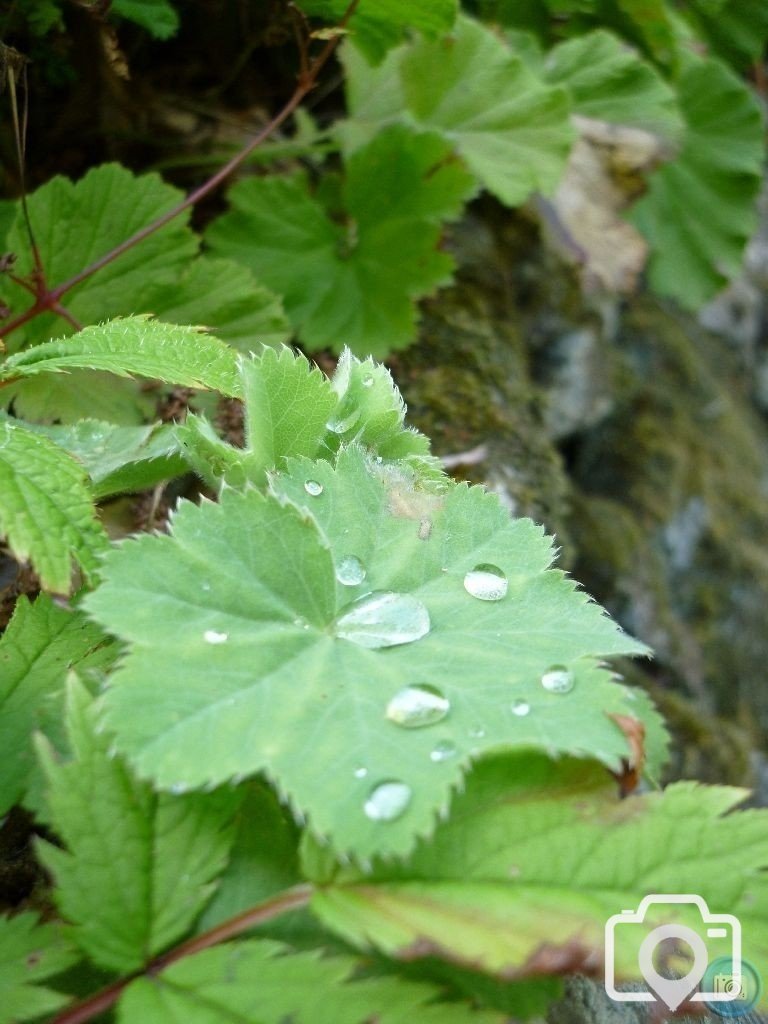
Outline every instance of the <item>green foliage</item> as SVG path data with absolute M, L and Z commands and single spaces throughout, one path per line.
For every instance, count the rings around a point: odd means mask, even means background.
M 67 996 L 39 983 L 63 971 L 78 959 L 77 954 L 61 933 L 60 927 L 51 924 L 39 925 L 33 913 L 23 913 L 11 918 L 0 918 L 0 1024 L 12 1024 L 54 1012 L 67 1002 Z
M 680 101 L 689 128 L 679 157 L 658 171 L 651 179 L 649 193 L 634 207 L 633 220 L 654 246 L 649 270 L 652 285 L 662 294 L 669 295 L 693 309 L 704 303 L 739 267 L 744 247 L 756 223 L 755 202 L 761 181 L 765 150 L 763 119 L 757 102 L 731 72 L 716 60 L 690 59 L 680 79 Z
M 158 39 L 166 39 L 178 32 L 179 18 L 173 5 L 167 0 L 113 0 L 110 9 L 111 13 L 132 21 L 146 29 L 153 36 Z
M 67 611 L 54 604 L 49 597 L 42 595 L 33 603 L 22 597 L 18 602 L 11 621 L 0 639 L 0 745 L 4 752 L 4 768 L 0 786 L 0 814 L 5 814 L 23 795 L 35 768 L 30 738 L 35 729 L 45 728 L 57 734 L 65 675 L 69 669 L 87 670 L 110 658 L 109 646 L 100 630 L 78 613 Z
M 468 781 L 467 790 L 455 799 L 451 818 L 402 865 L 379 864 L 362 877 L 347 869 L 315 895 L 314 906 L 325 922 L 346 939 L 365 949 L 374 946 L 398 957 L 417 949 L 497 974 L 537 974 L 546 960 L 546 947 L 584 951 L 602 947 L 605 922 L 620 908 L 635 907 L 646 893 L 684 893 L 694 890 L 712 906 L 725 907 L 742 921 L 744 958 L 762 964 L 768 954 L 768 910 L 766 812 L 727 814 L 747 794 L 738 790 L 679 782 L 661 793 L 633 798 L 629 805 L 617 800 L 613 789 L 594 765 L 523 755 L 514 758 L 489 758 L 479 765 Z M 624 977 L 637 978 L 637 950 L 617 945 L 617 972 Z M 664 920 L 669 908 L 656 906 L 648 929 Z M 697 908 L 679 918 L 694 927 L 701 922 Z M 725 955 L 724 943 L 711 943 L 712 956 Z
M 97 728 L 94 704 L 85 690 L 73 681 L 69 687 L 66 718 L 69 744 L 75 757 L 67 763 L 59 763 L 47 743 L 41 744 L 41 758 L 48 782 L 49 819 L 66 845 L 66 850 L 41 842 L 39 852 L 44 865 L 54 874 L 57 906 L 70 924 L 69 934 L 79 947 L 98 965 L 125 973 L 142 968 L 149 959 L 185 933 L 214 889 L 211 883 L 224 867 L 234 831 L 228 825 L 237 798 L 233 791 L 181 796 L 153 793 L 150 786 L 137 780 L 110 749 L 111 739 Z
M 339 208 L 330 207 L 326 197 L 311 193 L 306 175 L 245 180 L 229 192 L 233 209 L 212 225 L 205 236 L 214 251 L 240 259 L 284 298 L 286 308 L 302 342 L 310 349 L 351 347 L 355 352 L 378 354 L 406 345 L 413 337 L 416 318 L 415 301 L 449 279 L 453 261 L 438 249 L 441 221 L 457 217 L 472 188 L 472 181 L 457 161 L 451 159 L 450 147 L 435 135 L 415 133 L 402 126 L 393 126 L 349 158 Z

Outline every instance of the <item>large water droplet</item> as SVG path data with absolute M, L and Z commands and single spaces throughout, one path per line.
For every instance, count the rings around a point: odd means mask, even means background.
M 331 418 L 326 425 L 327 429 L 333 433 L 338 434 L 343 434 L 349 431 L 356 423 L 360 416 L 360 409 L 354 409 L 351 413 L 346 416 L 342 416 L 338 415 Z
M 437 723 L 448 715 L 450 708 L 450 702 L 438 689 L 428 685 L 419 685 L 405 687 L 396 693 L 387 705 L 386 716 L 390 721 L 404 728 L 419 728 Z
M 218 632 L 214 630 L 206 630 L 203 635 L 204 640 L 208 643 L 214 645 L 218 645 L 227 642 L 228 638 L 228 633 L 224 632 Z
M 430 760 L 434 762 L 442 762 L 448 760 L 457 754 L 457 749 L 454 743 L 448 740 L 444 740 L 437 743 L 430 753 Z
M 522 699 L 516 699 L 512 705 L 512 710 L 513 714 L 519 717 L 523 717 L 529 714 L 531 709 L 529 703 Z
M 323 485 L 317 481 L 311 479 L 304 482 L 304 488 L 307 493 L 312 496 L 319 496 L 323 491 Z
M 410 803 L 412 796 L 411 788 L 403 782 L 394 780 L 389 780 L 380 783 L 373 789 L 364 804 L 364 811 L 367 817 L 374 821 L 393 821 L 402 815 Z
M 570 692 L 573 688 L 575 684 L 574 674 L 565 666 L 561 665 L 553 665 L 541 677 L 541 684 L 548 691 L 552 693 L 562 694 Z
M 391 592 L 374 592 L 356 600 L 336 621 L 336 635 L 366 648 L 374 649 L 408 643 L 419 639 L 429 632 L 430 622 L 428 611 L 422 602 L 410 595 Z
M 471 596 L 486 601 L 499 601 L 506 595 L 508 588 L 508 581 L 501 569 L 491 564 L 482 563 L 478 565 L 472 570 L 466 573 L 464 580 L 464 587 Z
M 354 556 L 347 556 L 341 560 L 336 570 L 336 577 L 339 583 L 346 586 L 355 586 L 360 584 L 366 578 L 366 570 L 358 558 Z

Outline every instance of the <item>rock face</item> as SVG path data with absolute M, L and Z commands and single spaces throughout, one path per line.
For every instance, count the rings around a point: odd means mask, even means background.
M 411 421 L 432 436 L 438 454 L 470 453 L 456 472 L 492 486 L 515 514 L 533 516 L 556 534 L 562 549 L 561 562 L 630 631 L 655 649 L 654 663 L 625 665 L 628 681 L 647 686 L 667 717 L 675 739 L 670 775 L 754 786 L 766 802 L 764 755 L 768 733 L 768 688 L 763 684 L 768 651 L 765 609 L 768 605 L 768 434 L 750 362 L 761 341 L 753 336 L 747 346 L 707 332 L 697 321 L 644 296 L 623 303 L 599 294 L 585 300 L 578 284 L 578 269 L 543 247 L 534 224 L 486 202 L 455 231 L 452 243 L 460 268 L 457 284 L 426 309 L 419 344 L 393 360 L 394 372 L 408 402 Z

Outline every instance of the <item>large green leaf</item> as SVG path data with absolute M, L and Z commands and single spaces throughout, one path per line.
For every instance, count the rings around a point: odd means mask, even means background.
M 4 814 L 22 796 L 34 766 L 31 737 L 34 730 L 44 725 L 59 712 L 66 672 L 75 665 L 79 666 L 104 644 L 103 633 L 79 613 L 73 613 L 57 606 L 44 594 L 32 604 L 24 597 L 18 599 L 11 621 L 0 639 L 0 748 L 3 752 L 3 770 L 0 779 L 0 814 Z
M 681 154 L 651 177 L 649 192 L 635 207 L 631 219 L 651 243 L 650 280 L 656 290 L 692 308 L 700 307 L 740 266 L 744 247 L 756 223 L 756 198 L 760 186 L 765 149 L 763 120 L 757 103 L 747 87 L 716 59 L 690 59 L 679 81 L 679 97 L 688 128 Z
M 56 881 L 55 898 L 64 917 L 71 925 L 71 936 L 96 964 L 122 972 L 136 970 L 186 932 L 216 887 L 211 883 L 224 868 L 233 836 L 232 821 L 238 795 L 232 791 L 187 795 L 155 794 L 147 784 L 137 781 L 110 748 L 112 740 L 95 726 L 95 709 L 87 692 L 74 682 L 69 689 L 67 711 L 68 737 L 75 759 L 60 764 L 49 744 L 40 743 L 41 760 L 48 780 L 49 817 L 66 850 L 41 842 L 38 853 Z
M 549 53 L 545 65 L 545 78 L 551 83 L 565 86 L 571 93 L 574 112 L 591 118 L 644 128 L 674 139 L 682 133 L 684 126 L 674 91 L 654 68 L 613 34 L 604 30 L 595 30 L 558 45 Z
M 346 345 L 359 354 L 383 354 L 412 341 L 416 322 L 415 301 L 449 280 L 453 264 L 448 254 L 438 251 L 442 221 L 457 217 L 473 188 L 472 180 L 439 135 L 416 133 L 404 126 L 392 126 L 348 159 L 342 194 L 344 223 L 311 192 L 306 176 L 253 178 L 239 182 L 230 192 L 232 210 L 213 223 L 205 236 L 216 253 L 236 257 L 283 297 L 287 311 L 304 345 L 313 350 L 329 347 L 338 352 Z
M 114 320 L 85 328 L 73 337 L 49 342 L 13 355 L 0 364 L 0 381 L 12 382 L 44 373 L 65 372 L 80 368 L 103 370 L 122 377 L 141 376 L 158 379 L 181 386 L 214 389 L 226 395 L 236 394 L 238 389 L 236 353 L 230 347 L 198 328 L 166 324 L 142 315 Z
M 697 31 L 704 38 L 714 54 L 729 61 L 739 71 L 745 71 L 755 62 L 763 58 L 768 35 L 768 6 L 761 0 L 693 0 L 689 0 L 683 9 Z
M 173 520 L 173 537 L 141 537 L 122 545 L 108 558 L 105 583 L 85 600 L 92 615 L 132 645 L 105 698 L 106 723 L 139 773 L 162 785 L 206 786 L 266 769 L 319 834 L 329 834 L 337 846 L 368 857 L 378 850 L 402 853 L 433 827 L 436 811 L 444 812 L 471 759 L 491 748 L 523 746 L 593 754 L 615 768 L 627 751 L 625 738 L 605 712 L 630 713 L 624 690 L 588 657 L 643 651 L 559 572 L 550 570 L 552 543 L 530 520 L 511 521 L 496 497 L 463 485 L 432 494 L 395 466 L 371 460 L 358 448 L 342 452 L 337 469 L 327 462 L 295 460 L 289 475 L 275 479 L 276 498 L 224 490 L 221 505 L 182 505 Z M 502 596 L 485 562 L 500 567 L 507 581 L 503 599 L 478 599 L 467 590 Z
M 431 841 L 421 843 L 406 865 L 380 864 L 365 878 L 347 868 L 315 896 L 312 904 L 325 923 L 362 948 L 374 946 L 396 957 L 436 955 L 511 979 L 585 968 L 599 970 L 603 957 L 605 924 L 612 915 L 637 906 L 645 895 L 698 893 L 708 902 L 711 913 L 734 913 L 742 922 L 743 956 L 755 965 L 765 964 L 768 953 L 768 816 L 767 812 L 726 813 L 747 795 L 744 791 L 679 782 L 662 793 L 620 800 L 611 779 L 592 763 L 555 762 L 529 754 L 492 758 L 480 763 L 468 780 L 466 791 L 455 799 L 450 820 L 440 825 Z M 678 919 L 703 931 L 698 909 L 661 903 L 650 909 L 644 925 L 625 929 L 636 942 L 629 946 L 617 930 L 617 977 L 638 980 L 637 943 L 655 924 Z M 707 939 L 711 958 L 731 952 L 724 940 Z
M 6 536 L 11 549 L 19 561 L 29 559 L 46 588 L 62 593 L 70 590 L 73 558 L 89 575 L 96 569 L 98 557 L 107 547 L 106 535 L 98 522 L 83 468 L 55 443 L 30 431 L 12 420 L 1 420 L 0 425 L 0 532 Z
M 10 1024 L 52 1013 L 66 1003 L 69 997 L 37 983 L 63 971 L 78 959 L 75 949 L 65 940 L 59 927 L 53 924 L 39 925 L 35 914 L 22 913 L 12 918 L 0 917 L 0 1024 Z
M 440 41 L 420 40 L 392 52 L 381 67 L 372 69 L 349 48 L 345 55 L 350 123 L 341 129 L 347 146 L 357 146 L 377 124 L 402 117 L 405 110 L 419 126 L 440 132 L 459 152 L 482 185 L 508 205 L 519 205 L 534 191 L 552 192 L 562 173 L 574 135 L 569 122 L 570 105 L 566 90 L 544 84 L 495 32 L 470 19 L 460 16 L 453 35 Z
M 358 977 L 362 964 L 351 957 L 325 957 L 314 951 L 300 953 L 278 943 L 264 940 L 234 943 L 210 949 L 181 961 L 151 978 L 134 981 L 119 1000 L 118 1024 L 145 1024 L 150 1021 L 178 1020 L 190 1024 L 232 1024 L 236 1021 L 251 1024 L 314 1024 L 329 1022 L 336 1024 L 459 1024 L 503 1024 L 501 1015 L 471 1008 L 467 1003 L 437 1002 L 441 994 L 437 988 L 396 977 Z
M 449 30 L 455 19 L 458 6 L 457 0 L 421 0 L 416 5 L 410 0 L 361 0 L 349 26 L 353 37 L 361 48 L 374 60 L 379 60 L 389 48 L 398 43 L 408 28 L 432 36 Z M 308 13 L 336 23 L 340 21 L 349 6 L 349 0 L 299 0 L 299 5 Z

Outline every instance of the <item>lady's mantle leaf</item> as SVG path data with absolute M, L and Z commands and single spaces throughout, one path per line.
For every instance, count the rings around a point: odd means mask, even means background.
M 283 297 L 287 312 L 305 345 L 313 350 L 330 347 L 339 352 L 346 344 L 356 353 L 380 355 L 411 342 L 416 324 L 415 300 L 449 280 L 453 264 L 448 254 L 438 251 L 441 221 L 457 217 L 473 188 L 472 180 L 445 141 L 435 134 L 420 134 L 401 125 L 389 128 L 349 160 L 342 194 L 344 223 L 311 192 L 305 176 L 253 178 L 239 182 L 229 193 L 232 210 L 213 223 L 205 237 L 215 252 L 238 259 Z
M 294 461 L 289 476 L 274 481 L 276 496 L 223 491 L 221 505 L 183 506 L 173 519 L 173 535 L 127 541 L 107 558 L 106 581 L 85 603 L 98 620 L 132 645 L 105 698 L 106 724 L 141 776 L 152 776 L 162 787 L 210 785 L 265 769 L 320 834 L 329 834 L 337 846 L 361 854 L 408 851 L 417 835 L 429 833 L 471 759 L 490 748 L 524 746 L 594 754 L 615 768 L 627 750 L 624 736 L 604 712 L 629 712 L 624 693 L 589 657 L 643 651 L 559 572 L 550 570 L 552 543 L 528 520 L 511 521 L 497 499 L 478 488 L 455 486 L 437 495 L 418 489 L 402 472 L 368 460 L 360 449 L 343 451 L 336 470 L 328 462 Z M 478 580 L 466 574 L 489 562 L 506 574 L 507 590 L 501 600 L 480 600 L 467 592 Z M 414 701 L 423 719 L 412 729 Z
M 96 517 L 84 470 L 73 458 L 51 441 L 30 431 L 10 420 L 0 421 L 0 533 L 7 537 L 10 548 L 19 560 L 30 559 L 45 588 L 62 593 L 69 592 L 73 558 L 88 574 L 95 570 L 99 554 L 108 546 L 106 536 Z
M 110 749 L 111 739 L 97 730 L 93 703 L 79 684 L 71 684 L 68 696 L 68 737 L 75 759 L 61 765 L 46 742 L 40 744 L 41 758 L 49 786 L 47 798 L 51 823 L 66 845 L 66 850 L 43 843 L 38 850 L 56 882 L 55 897 L 64 918 L 72 924 L 71 936 L 96 964 L 122 972 L 136 970 L 186 932 L 216 888 L 212 882 L 224 868 L 234 833 L 232 822 L 238 798 L 234 791 L 183 796 L 153 793 L 148 784 L 137 781 Z
M 742 922 L 744 957 L 754 964 L 765 964 L 768 950 L 768 812 L 726 813 L 746 795 L 745 791 L 680 782 L 661 793 L 620 800 L 605 773 L 589 762 L 554 761 L 528 754 L 490 758 L 478 765 L 453 805 L 451 818 L 402 865 L 381 864 L 365 877 L 347 869 L 314 897 L 313 906 L 327 925 L 363 949 L 373 945 L 393 956 L 435 955 L 512 979 L 584 969 L 601 970 L 606 920 L 628 908 L 636 908 L 647 893 L 697 893 L 706 900 L 712 913 L 734 913 Z M 657 924 L 677 918 L 702 931 L 699 909 L 660 904 L 651 909 L 641 935 Z M 637 944 L 624 944 L 617 930 L 617 976 L 638 980 Z M 710 958 L 731 952 L 723 941 L 708 940 Z

